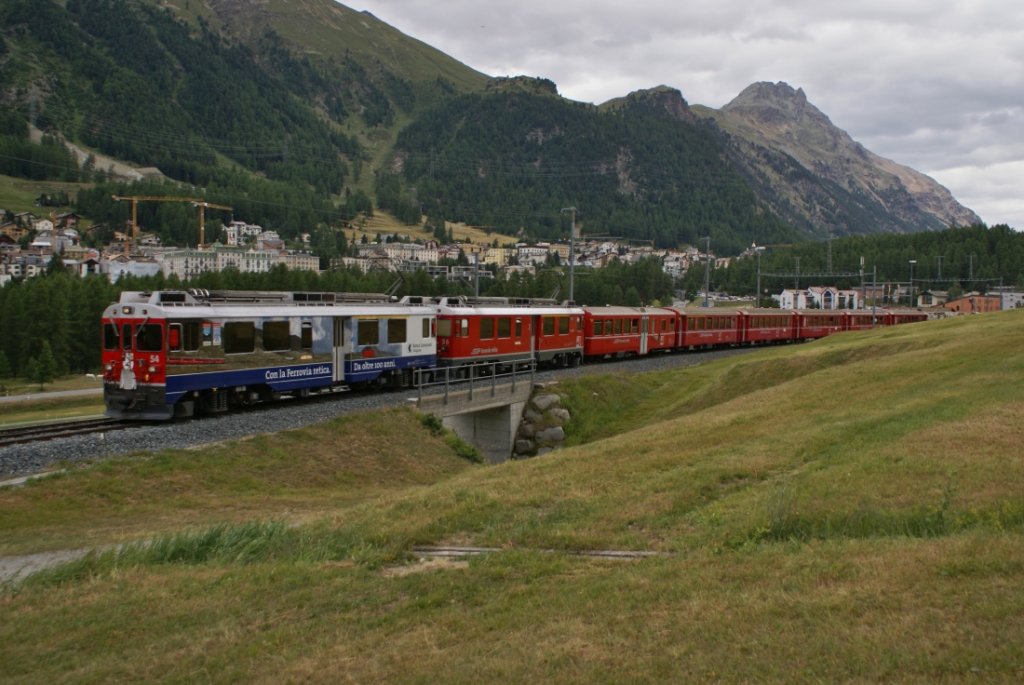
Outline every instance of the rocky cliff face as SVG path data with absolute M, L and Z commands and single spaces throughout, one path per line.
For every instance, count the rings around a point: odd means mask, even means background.
M 714 119 L 727 135 L 727 145 L 734 162 L 743 169 L 763 200 L 789 220 L 819 235 L 829 231 L 838 235 L 881 231 L 906 232 L 980 223 L 980 217 L 958 203 L 947 189 L 923 174 L 872 153 L 831 122 L 827 116 L 809 102 L 803 90 L 781 83 L 754 83 L 719 111 L 703 109 L 701 113 Z

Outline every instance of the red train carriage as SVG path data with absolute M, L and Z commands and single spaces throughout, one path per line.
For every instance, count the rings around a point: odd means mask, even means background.
M 583 310 L 577 306 L 559 313 L 544 313 L 538 315 L 535 327 L 535 357 L 539 363 L 561 366 L 577 366 L 582 362 L 584 342 L 584 319 Z
M 679 310 L 681 317 L 680 333 L 677 346 L 682 349 L 691 349 L 705 347 L 737 344 L 740 340 L 740 315 L 738 311 L 709 308 L 699 308 L 687 310 Z
M 453 367 L 493 363 L 509 365 L 532 362 L 555 365 L 576 365 L 583 359 L 583 308 L 560 305 L 551 301 L 517 300 L 502 298 L 439 298 L 435 303 L 437 318 L 438 365 Z
M 925 321 L 928 319 L 928 314 L 917 310 L 891 310 L 886 313 L 886 325 L 895 325 Z
M 740 342 L 747 344 L 767 343 L 772 342 L 791 341 L 796 339 L 796 312 L 774 309 L 751 309 L 740 311 Z
M 870 311 L 859 311 L 849 311 L 845 313 L 844 330 L 849 330 L 853 331 L 860 330 L 869 330 L 875 327 L 884 325 L 884 312 L 879 311 L 873 315 Z
M 796 329 L 795 338 L 803 340 L 820 338 L 844 330 L 844 312 L 837 310 L 800 310 L 795 313 L 796 323 Z
M 661 308 L 642 308 L 605 306 L 601 307 L 584 307 L 584 328 L 586 333 L 584 341 L 584 356 L 588 358 L 617 358 L 642 355 L 655 351 L 668 351 L 674 349 L 676 342 L 679 316 L 675 310 Z

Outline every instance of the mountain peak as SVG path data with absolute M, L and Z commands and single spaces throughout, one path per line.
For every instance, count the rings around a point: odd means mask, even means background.
M 765 125 L 787 127 L 794 124 L 803 125 L 811 124 L 818 129 L 838 131 L 826 115 L 809 102 L 802 88 L 795 88 L 782 81 L 777 83 L 763 82 L 754 83 L 746 88 L 735 98 L 722 108 L 722 112 L 736 114 L 746 119 L 760 122 Z
M 523 92 L 540 95 L 558 95 L 557 85 L 552 80 L 540 77 L 534 77 L 522 75 L 505 77 L 497 77 L 489 79 L 484 87 L 487 92 Z
M 664 85 L 660 85 L 652 88 L 634 91 L 623 97 L 614 99 L 605 103 L 601 107 L 607 110 L 618 110 L 633 106 L 645 106 L 664 111 L 679 120 L 694 123 L 697 119 L 679 89 Z
M 923 174 L 874 154 L 852 138 L 809 101 L 803 90 L 784 83 L 757 82 L 749 86 L 717 113 L 716 119 L 727 131 L 762 148 L 776 151 L 790 158 L 812 174 L 831 183 L 836 191 L 847 194 L 851 206 L 859 206 L 862 217 L 871 204 L 881 209 L 876 216 L 890 215 L 897 220 L 887 230 L 912 230 L 916 227 L 942 228 L 951 224 L 964 225 L 981 222 L 974 212 L 958 204 L 948 190 Z M 790 204 L 804 202 L 810 191 L 805 188 L 792 188 Z M 812 217 L 816 225 L 828 225 L 836 221 L 827 214 Z M 860 227 L 849 225 L 834 225 L 838 233 L 854 232 Z
M 756 82 L 744 89 L 733 101 L 750 100 L 774 100 L 779 101 L 794 100 L 806 102 L 806 95 L 802 88 L 794 88 L 785 82 L 781 81 L 776 83 L 766 82 Z

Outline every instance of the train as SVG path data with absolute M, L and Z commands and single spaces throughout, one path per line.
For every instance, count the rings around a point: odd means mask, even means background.
M 658 307 L 588 306 L 538 299 L 409 296 L 399 300 L 387 295 L 311 292 L 218 291 L 194 290 L 126 291 L 102 313 L 102 354 L 105 412 L 110 418 L 158 421 L 221 412 L 286 396 L 300 397 L 332 390 L 372 387 L 407 388 L 441 373 L 459 378 L 481 369 L 534 366 L 570 367 L 589 362 L 720 347 L 782 343 L 814 339 L 838 332 L 926 320 L 927 314 L 914 310 L 845 311 Z

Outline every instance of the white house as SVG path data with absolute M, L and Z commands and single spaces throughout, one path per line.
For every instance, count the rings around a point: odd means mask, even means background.
M 829 310 L 846 309 L 856 309 L 859 305 L 859 296 L 856 290 L 844 290 L 828 286 L 824 287 L 816 286 L 803 289 L 784 289 L 779 296 L 780 309 L 825 309 Z

